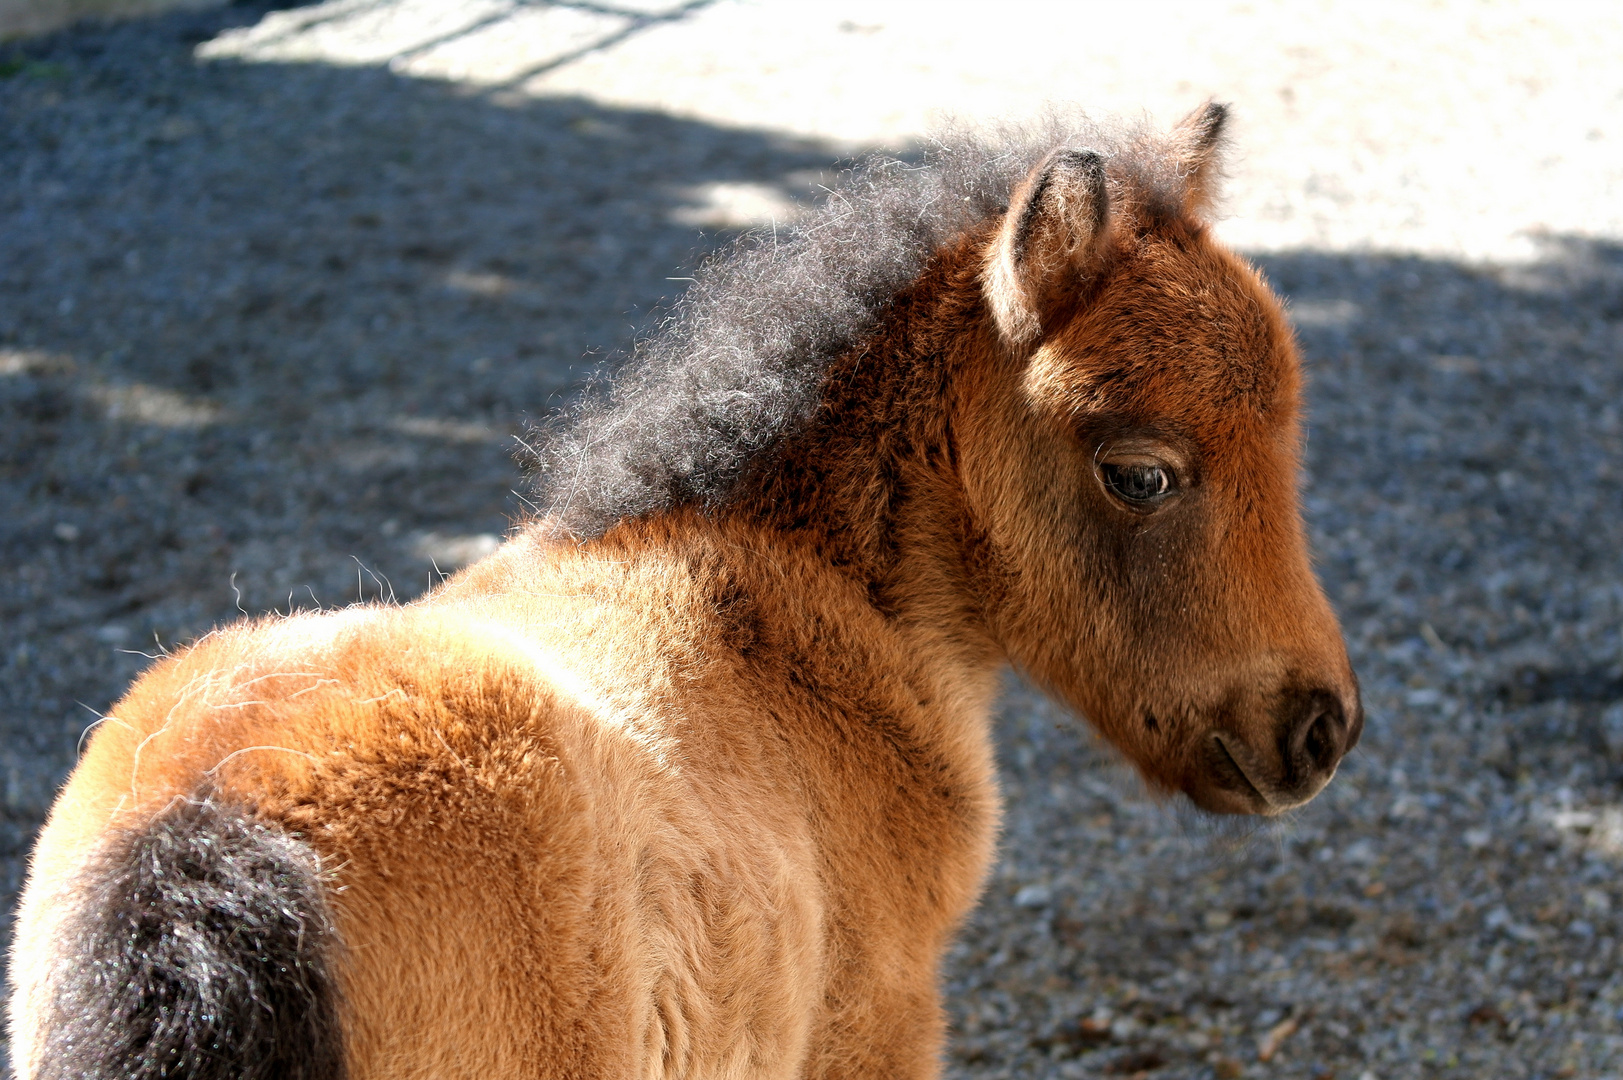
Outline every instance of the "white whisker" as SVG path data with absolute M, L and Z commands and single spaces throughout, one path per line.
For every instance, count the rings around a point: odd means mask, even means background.
M 293 748 L 271 745 L 258 745 L 241 748 L 227 755 L 206 771 L 205 775 L 212 776 L 229 761 L 235 757 L 248 752 L 268 750 L 289 753 L 304 757 L 313 762 L 320 761 L 316 756 L 307 752 Z

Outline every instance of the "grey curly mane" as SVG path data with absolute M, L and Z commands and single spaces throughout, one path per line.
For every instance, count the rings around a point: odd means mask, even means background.
M 915 163 L 881 154 L 847 172 L 822 202 L 790 227 L 747 234 L 710 259 L 651 335 L 640 340 L 617 374 L 585 393 L 579 403 L 539 427 L 529 455 L 544 517 L 579 539 L 598 538 L 617 521 L 694 503 L 711 510 L 726 504 L 751 466 L 804 426 L 815 410 L 827 365 L 875 326 L 889 301 L 916 278 L 931 255 L 975 224 L 1005 210 L 1013 188 L 1044 155 L 1058 146 L 1086 147 L 1132 163 L 1133 171 L 1156 187 L 1175 183 L 1143 129 L 1111 130 L 1079 116 L 1053 116 L 1028 128 L 971 133 L 933 141 Z

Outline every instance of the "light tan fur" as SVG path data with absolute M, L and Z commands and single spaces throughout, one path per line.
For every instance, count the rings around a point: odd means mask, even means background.
M 537 528 L 420 604 L 273 620 L 226 630 L 148 674 L 103 727 L 51 817 L 30 898 L 44 896 L 43 878 L 71 875 L 100 835 L 207 785 L 308 836 L 333 866 L 352 1077 L 793 1076 L 811 1074 L 924 1075 L 941 1034 L 934 965 L 949 932 L 976 894 L 995 829 L 996 803 L 984 720 L 997 675 L 990 648 L 972 664 L 877 617 L 861 593 L 809 553 L 695 519 L 657 529 L 633 528 L 590 550 L 546 542 Z M 776 653 L 802 656 L 809 684 L 787 685 L 743 663 L 718 635 L 711 588 L 722 575 L 747 594 L 793 596 L 753 631 Z M 16 970 L 24 981 L 51 946 L 26 928 L 48 914 L 29 905 Z

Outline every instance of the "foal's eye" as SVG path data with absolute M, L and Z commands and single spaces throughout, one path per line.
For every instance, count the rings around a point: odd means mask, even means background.
M 1154 503 L 1172 492 L 1174 480 L 1166 468 L 1153 464 L 1116 464 L 1104 463 L 1099 467 L 1105 483 L 1115 495 L 1129 503 L 1142 506 Z

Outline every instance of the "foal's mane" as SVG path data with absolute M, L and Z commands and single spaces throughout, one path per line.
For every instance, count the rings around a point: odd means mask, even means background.
M 1047 153 L 1059 147 L 1095 149 L 1110 158 L 1113 171 L 1133 176 L 1139 192 L 1158 202 L 1182 186 L 1159 140 L 1143 128 L 1107 127 L 1075 114 L 1054 114 L 1032 126 L 959 132 L 931 140 L 917 162 L 877 154 L 845 173 L 821 204 L 792 223 L 745 234 L 708 260 L 652 333 L 640 339 L 617 373 L 589 389 L 576 404 L 542 424 L 529 456 L 544 518 L 578 539 L 598 538 L 619 520 L 692 504 L 712 510 L 727 503 L 751 468 L 809 421 L 819 401 L 823 377 L 829 363 L 875 327 L 888 303 L 918 276 L 930 256 L 970 228 L 1007 208 L 1012 190 Z

